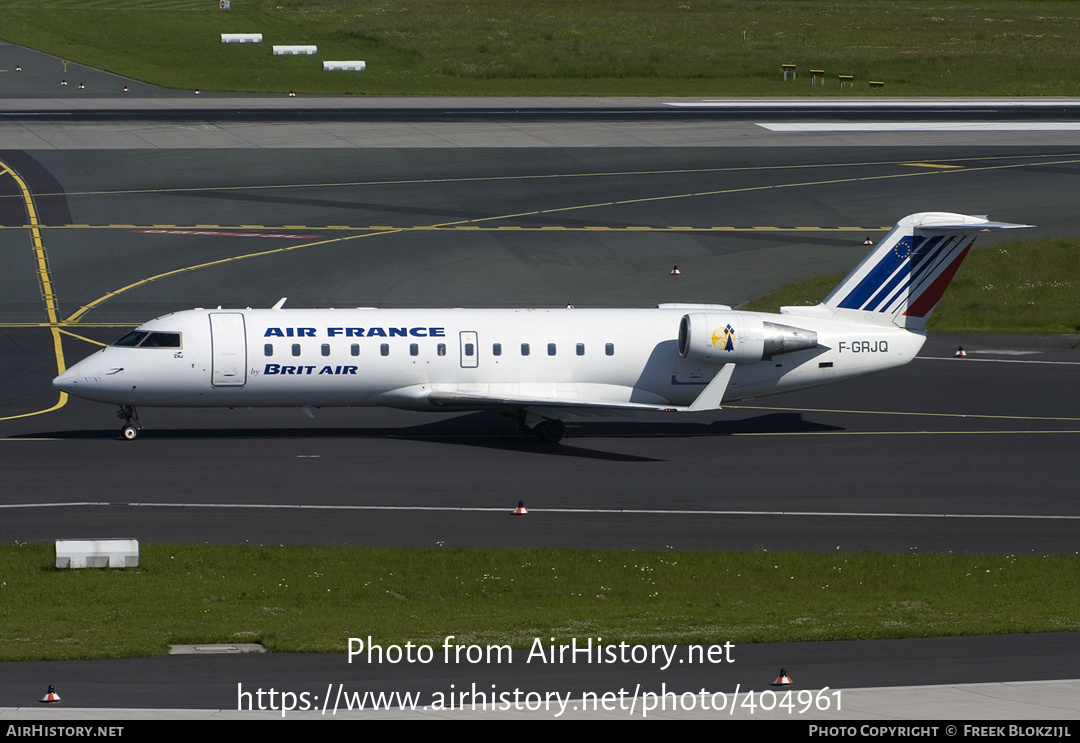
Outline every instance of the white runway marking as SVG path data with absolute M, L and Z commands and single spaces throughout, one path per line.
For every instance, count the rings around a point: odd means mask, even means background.
M 784 109 L 799 108 L 848 108 L 852 109 L 885 107 L 892 108 L 956 109 L 1010 108 L 1049 108 L 1076 104 L 1076 98 L 1034 98 L 1019 97 L 1014 98 L 968 98 L 964 99 L 950 98 L 867 98 L 840 100 L 835 98 L 817 99 L 790 98 L 758 100 L 740 98 L 693 101 L 664 102 L 666 106 L 687 108 L 700 107 L 725 108 L 780 108 Z
M 1066 361 L 1032 360 L 1020 359 L 1002 359 L 980 358 L 972 358 L 969 356 L 965 358 L 951 357 L 924 357 L 920 356 L 916 359 L 925 360 L 940 360 L 977 363 L 982 362 L 1021 364 L 1065 365 L 1080 365 L 1080 362 Z M 970 353 L 997 353 L 995 352 L 967 352 Z
M 725 516 L 779 516 L 917 518 L 988 519 L 1061 520 L 1080 520 L 1080 515 L 917 513 L 871 512 L 844 512 L 715 510 L 624 509 L 549 508 L 540 510 L 532 509 L 530 513 L 580 514 L 584 513 L 601 514 Z M 514 509 L 503 507 L 401 506 L 355 505 L 277 504 L 203 503 L 94 502 L 74 502 L 70 503 L 33 503 L 0 505 L 0 509 L 9 508 L 61 507 L 76 506 L 117 506 L 163 508 L 205 508 L 272 509 L 350 511 L 388 511 L 483 512 L 512 514 Z
M 1023 131 L 1073 131 L 1080 130 L 1080 121 L 1017 122 L 1001 121 L 904 122 L 884 122 L 796 122 L 756 123 L 756 126 L 778 133 L 809 132 L 980 132 Z

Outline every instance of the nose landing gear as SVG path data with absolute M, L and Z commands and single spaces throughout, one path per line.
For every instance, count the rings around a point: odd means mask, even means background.
M 141 429 L 141 424 L 139 421 L 137 412 L 134 406 L 122 406 L 117 413 L 117 417 L 123 420 L 124 424 L 121 430 L 121 437 L 125 440 L 135 440 L 138 436 Z

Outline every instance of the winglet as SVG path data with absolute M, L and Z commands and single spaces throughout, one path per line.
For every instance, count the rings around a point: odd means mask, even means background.
M 273 305 L 271 309 L 277 310 L 282 309 L 288 297 L 282 297 L 278 302 Z
M 732 363 L 724 365 L 711 381 L 687 409 L 690 412 L 719 409 L 736 365 Z

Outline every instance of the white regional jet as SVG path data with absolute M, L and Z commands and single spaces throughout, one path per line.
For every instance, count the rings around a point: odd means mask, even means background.
M 792 390 L 892 368 L 912 361 L 926 339 L 922 328 L 981 229 L 1027 227 L 990 221 L 984 217 L 932 212 L 906 216 L 818 306 L 780 307 L 780 314 L 739 311 L 723 305 L 662 304 L 649 309 L 283 309 L 284 298 L 271 309 L 189 310 L 151 320 L 55 378 L 55 387 L 86 399 L 119 405 L 123 439 L 136 439 L 140 429 L 137 406 L 199 407 L 266 406 L 312 408 L 326 406 L 382 406 L 429 411 L 498 410 L 511 416 L 545 442 L 558 442 L 566 431 L 562 420 L 593 411 L 713 411 L 724 402 Z

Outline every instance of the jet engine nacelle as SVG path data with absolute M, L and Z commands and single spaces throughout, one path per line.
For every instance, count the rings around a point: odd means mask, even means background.
M 695 313 L 684 315 L 680 323 L 679 338 L 679 352 L 683 358 L 710 363 L 752 363 L 770 359 L 777 355 L 816 348 L 817 344 L 817 332 L 766 321 L 757 313 L 737 312 L 723 313 Z

